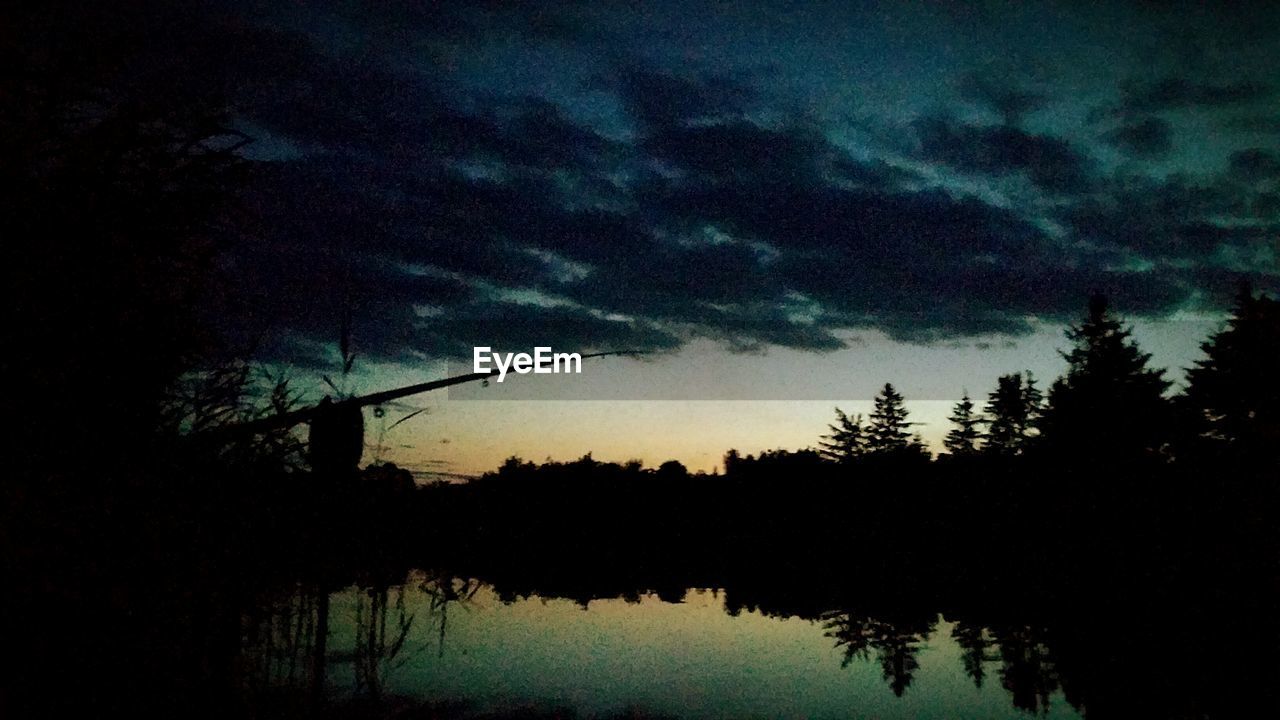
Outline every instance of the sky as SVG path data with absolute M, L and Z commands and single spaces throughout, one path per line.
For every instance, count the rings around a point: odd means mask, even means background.
M 693 469 L 712 470 L 726 451 L 814 445 L 837 405 L 865 413 L 878 387 L 890 381 L 907 397 L 922 436 L 937 445 L 950 404 L 964 391 L 983 398 L 1001 373 L 1030 370 L 1046 385 L 1063 370 L 1064 328 L 1082 314 L 1090 292 L 1105 292 L 1155 363 L 1179 381 L 1242 278 L 1273 292 L 1280 283 L 1280 107 L 1274 59 L 1280 56 L 1280 12 L 1273 3 L 1243 3 L 1221 10 L 1196 3 L 938 3 L 442 3 L 411 10 L 361 2 L 231 2 L 201 6 L 229 52 L 231 112 L 257 168 L 245 201 L 259 229 L 227 262 L 253 312 L 223 317 L 224 329 L 295 375 L 316 399 L 339 368 L 337 339 L 348 326 L 358 359 L 345 391 L 367 392 L 443 376 L 480 345 L 505 351 L 641 349 L 651 355 L 588 361 L 580 377 L 532 377 L 414 399 L 369 422 L 372 433 L 418 407 L 430 410 L 394 427 L 367 455 L 438 473 L 478 473 L 509 457 L 680 460 Z

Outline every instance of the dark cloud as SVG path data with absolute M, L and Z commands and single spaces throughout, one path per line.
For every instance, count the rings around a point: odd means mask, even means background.
M 1105 134 L 1102 139 L 1127 154 L 1138 159 L 1161 159 L 1172 149 L 1172 126 L 1166 121 L 1159 118 L 1146 118 L 1138 121 L 1128 122 Z
M 1273 219 L 1280 218 L 1280 191 L 1264 191 L 1256 194 L 1249 200 L 1247 216 L 1258 219 Z
M 1272 95 L 1272 88 L 1264 84 L 1251 82 L 1199 82 L 1184 78 L 1171 77 L 1151 85 L 1126 88 L 1119 110 L 1126 114 L 1142 114 L 1195 107 L 1223 107 L 1240 105 L 1267 99 Z
M 1081 240 L 1090 244 L 1098 252 L 1111 255 L 1113 262 L 1155 261 L 1176 263 L 1183 267 L 1216 265 L 1215 256 L 1251 255 L 1258 245 L 1267 241 L 1268 227 L 1258 225 L 1256 220 L 1269 218 L 1258 214 L 1265 209 L 1265 193 L 1224 176 L 1219 178 L 1197 178 L 1176 175 L 1161 181 L 1143 177 L 1121 176 L 1107 179 L 1100 191 L 1061 211 L 1061 219 Z M 1179 275 L 1179 270 L 1167 268 L 1160 271 L 1167 275 Z M 1275 273 L 1274 260 L 1269 271 Z
M 665 350 L 680 347 L 680 338 L 644 320 L 611 318 L 579 308 L 513 302 L 481 301 L 452 308 L 447 312 L 422 321 L 414 334 L 413 346 L 425 354 L 440 357 L 469 357 L 474 346 L 488 346 L 503 352 L 524 351 L 536 346 L 546 346 L 583 351 L 601 351 L 627 349 L 648 350 Z
M 260 18 L 263 23 L 287 26 L 323 39 L 326 30 L 339 29 L 349 40 L 374 41 L 389 52 L 408 53 L 430 51 L 439 47 L 463 48 L 487 41 L 526 40 L 569 44 L 594 39 L 594 34 L 580 21 L 575 3 L 550 4 L 533 0 L 476 0 L 469 2 L 386 3 L 375 0 L 311 0 L 305 5 L 312 18 L 324 18 L 321 22 L 297 22 L 302 15 L 285 5 L 257 0 L 217 0 L 206 3 L 214 16 L 226 15 L 229 5 L 247 16 Z
M 624 66 L 604 81 L 602 85 L 617 93 L 627 111 L 642 131 L 659 131 L 690 121 L 741 116 L 746 111 L 754 97 L 754 93 L 735 79 L 725 76 L 705 77 L 689 77 L 638 66 Z
M 753 250 L 740 243 L 686 247 L 667 242 L 649 241 L 635 251 L 626 263 L 610 266 L 606 272 L 597 272 L 563 287 L 563 292 L 579 301 L 619 313 L 639 313 L 647 316 L 684 323 L 699 323 L 707 309 L 772 300 L 782 292 Z
M 1259 148 L 1253 148 L 1233 153 L 1229 161 L 1229 171 L 1233 177 L 1248 182 L 1256 182 L 1268 180 L 1280 179 L 1280 153 L 1271 150 Z
M 766 300 L 749 304 L 709 308 L 709 315 L 703 318 L 705 322 L 703 335 L 720 342 L 733 351 L 750 353 L 767 351 L 772 345 L 816 352 L 837 350 L 846 347 L 847 343 L 835 334 L 824 318 L 812 319 L 796 319 L 775 301 Z
M 1000 176 L 1022 173 L 1035 185 L 1049 192 L 1065 194 L 1079 193 L 1087 188 L 1091 178 L 1091 162 L 1085 155 L 1060 138 L 1030 133 L 1010 125 L 967 125 L 942 117 L 926 117 L 915 121 L 914 128 L 921 158 L 931 161 L 943 163 L 963 172 Z
M 999 113 L 1007 124 L 1017 124 L 1024 114 L 1039 109 L 1046 104 L 1047 98 L 1041 93 L 1028 90 L 1004 80 L 973 73 L 965 77 L 960 86 L 960 92 L 962 97 Z
M 321 349 L 349 322 L 366 359 L 411 360 L 426 355 L 468 355 L 471 346 L 670 349 L 700 337 L 746 353 L 778 346 L 821 352 L 840 348 L 850 334 L 869 327 L 908 342 L 942 342 L 981 335 L 1029 333 L 1036 321 L 1075 318 L 1090 290 L 1106 291 L 1132 315 L 1164 315 L 1241 267 L 1264 279 L 1278 274 L 1256 251 L 1275 232 L 1277 155 L 1265 146 L 1236 152 L 1217 178 L 1104 176 L 1085 146 L 1018 125 L 1023 116 L 1044 106 L 1044 96 L 974 75 L 960 85 L 965 98 L 1001 115 L 1000 124 L 968 124 L 941 112 L 913 122 L 906 152 L 844 144 L 840 129 L 757 91 L 744 77 L 610 60 L 581 75 L 587 91 L 623 115 L 610 132 L 584 121 L 583 107 L 562 96 L 467 90 L 415 63 L 364 53 L 360 43 L 328 43 L 298 31 L 235 26 L 236 117 L 297 149 L 259 163 L 247 204 L 259 226 L 232 254 L 228 268 L 246 302 L 239 331 L 269 354 L 299 362 L 328 362 Z M 1126 94 L 1130 115 L 1102 139 L 1133 157 L 1160 158 L 1171 148 L 1172 125 L 1148 113 L 1193 105 L 1229 106 L 1262 96 L 1260 87 L 1170 81 Z M 426 36 L 465 50 L 468 40 L 518 32 L 492 16 L 500 7 L 398 18 L 390 10 L 360 21 L 360 32 L 381 33 L 447 18 L 463 24 Z M 578 29 L 574 16 L 547 12 L 554 22 L 529 37 L 559 41 Z M 1001 204 L 972 187 L 1015 188 L 1020 202 Z
M 837 154 L 819 134 L 806 129 L 788 128 L 770 129 L 745 121 L 730 122 L 705 125 L 668 127 L 654 134 L 644 145 L 654 155 L 701 181 L 728 181 L 753 177 L 765 182 L 807 181 L 822 170 L 823 165 Z
M 260 127 L 306 145 L 357 147 L 395 151 L 397 142 L 412 138 L 419 143 L 428 143 L 436 133 L 426 132 L 448 124 L 441 115 L 448 113 L 424 78 L 391 71 L 380 58 L 366 54 L 334 55 L 323 52 L 303 36 L 281 30 L 237 26 L 230 41 L 236 48 L 229 56 L 230 69 L 240 80 L 232 94 L 240 115 L 251 118 Z M 440 139 L 461 140 L 463 134 L 455 133 Z
M 583 170 L 598 167 L 613 154 L 623 151 L 618 144 L 570 120 L 557 105 L 535 98 L 522 100 L 520 112 L 509 124 L 504 133 L 491 144 L 497 159 L 513 164 L 550 169 L 573 168 Z
M 1248 115 L 1241 115 L 1223 119 L 1222 126 L 1228 129 L 1252 134 L 1273 135 L 1280 135 L 1280 116 Z

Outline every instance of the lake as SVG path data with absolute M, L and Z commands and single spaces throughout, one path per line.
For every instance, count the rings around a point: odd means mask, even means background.
M 328 613 L 323 696 L 337 705 L 361 698 L 436 708 L 432 716 L 512 715 L 606 717 L 632 715 L 701 718 L 1017 718 L 1032 710 L 1051 718 L 1081 717 L 1058 688 L 1048 648 L 1023 632 L 1004 648 L 993 631 L 956 622 L 941 615 L 899 622 L 834 612 L 813 619 L 768 616 L 757 610 L 728 608 L 723 591 L 692 589 L 678 603 L 648 595 L 580 602 L 561 598 L 505 597 L 481 582 L 434 578 L 414 572 L 403 585 L 371 591 L 352 587 L 322 596 L 306 592 L 282 599 L 245 617 L 244 662 L 254 668 L 248 690 L 256 696 L 312 683 L 320 616 Z

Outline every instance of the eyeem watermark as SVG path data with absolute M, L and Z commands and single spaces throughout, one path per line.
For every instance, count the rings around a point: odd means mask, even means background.
M 578 353 L 553 353 L 551 347 L 535 347 L 532 355 L 525 353 L 495 353 L 488 347 L 473 347 L 473 372 L 478 373 L 488 373 L 497 372 L 497 382 L 502 383 L 508 371 L 513 371 L 519 374 L 538 374 L 581 373 L 582 356 Z

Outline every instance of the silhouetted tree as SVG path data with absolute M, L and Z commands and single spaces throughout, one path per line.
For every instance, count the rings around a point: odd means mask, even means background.
M 1063 354 L 1069 369 L 1052 386 L 1042 424 L 1045 443 L 1054 453 L 1081 458 L 1111 458 L 1130 457 L 1159 448 L 1162 441 L 1168 406 L 1163 394 L 1170 384 L 1163 376 L 1163 371 L 1148 367 L 1150 355 L 1140 350 L 1131 338 L 1131 331 L 1110 313 L 1104 296 L 1096 294 L 1090 299 L 1088 313 L 1082 322 L 1071 326 L 1066 334 L 1074 346 Z
M 136 462 L 152 442 L 170 389 L 216 342 L 204 315 L 213 289 L 213 267 L 227 233 L 230 208 L 250 169 L 238 152 L 249 140 L 229 126 L 226 67 L 210 56 L 179 51 L 187 42 L 213 51 L 201 22 L 161 3 L 127 3 L 110 9 L 55 2 L 3 9 L 0 24 L 6 31 L 0 58 L 6 69 L 0 82 L 0 183 L 8 189 L 0 199 L 0 224 L 8 296 L 0 329 L 0 369 L 16 389 L 14 404 L 24 413 L 24 455 L 36 465 L 53 460 L 65 468 L 80 463 L 99 482 L 110 466 Z M 94 400 L 95 412 L 67 412 L 83 403 L 83 384 L 90 376 L 103 391 Z
M 682 463 L 676 460 L 669 460 L 662 463 L 657 469 L 656 474 L 665 479 L 686 479 L 690 476 L 687 467 Z
M 854 659 L 866 660 L 870 658 L 870 649 L 884 633 L 884 624 L 877 620 L 855 611 L 835 611 L 826 613 L 822 619 L 825 635 L 835 641 L 835 647 L 842 652 L 841 667 L 848 667 Z
M 821 455 L 826 459 L 843 464 L 851 463 L 863 455 L 867 449 L 867 432 L 864 428 L 861 414 L 851 417 L 836 407 L 837 422 L 829 425 L 830 433 L 822 436 L 819 443 Z
M 976 688 L 982 688 L 986 675 L 986 663 L 999 660 L 994 640 L 989 632 L 984 626 L 962 621 L 953 626 L 952 637 L 962 650 L 961 658 L 965 673 L 972 679 Z
M 1250 453 L 1266 449 L 1274 458 L 1280 438 L 1280 303 L 1262 294 L 1255 297 L 1248 284 L 1241 286 L 1226 326 L 1200 345 L 1206 356 L 1188 371 L 1188 387 L 1178 403 L 1190 412 L 1191 431 L 1202 441 L 1221 449 L 1234 448 Z
M 919 652 L 932 626 L 908 627 L 888 625 L 885 634 L 877 640 L 876 644 L 882 671 L 882 676 L 896 696 L 901 697 L 914 679 L 915 672 L 919 669 Z
M 998 377 L 997 387 L 989 396 L 984 410 L 986 415 L 987 430 L 985 438 L 985 449 L 987 453 L 995 455 L 1015 455 L 1019 446 L 1018 428 L 1022 422 L 1021 377 L 1018 373 Z
M 882 671 L 882 676 L 895 695 L 901 697 L 914 679 L 914 673 L 919 667 L 918 654 L 923 643 L 933 628 L 932 621 L 891 622 L 869 617 L 858 612 L 845 610 L 826 613 L 822 618 L 826 636 L 833 639 L 837 648 L 842 651 L 841 667 L 846 667 L 855 659 L 870 660 L 870 651 L 874 649 Z
M 954 406 L 952 414 L 949 419 L 954 426 L 945 437 L 944 443 L 948 452 L 955 456 L 971 456 L 977 452 L 982 433 L 980 427 L 982 420 L 974 412 L 975 406 L 966 391 L 961 400 Z
M 886 383 L 875 400 L 874 408 L 870 416 L 870 424 L 867 430 L 867 448 L 870 453 L 881 454 L 925 454 L 926 452 L 919 438 L 912 435 L 907 429 L 913 424 L 909 421 L 904 399 L 891 384 Z
M 1043 393 L 1037 385 L 1037 381 L 1032 372 L 1028 370 L 1025 374 L 1025 382 L 1023 386 L 1024 418 L 1023 436 L 1029 440 L 1038 435 L 1045 408 L 1044 406 L 1045 398 Z
M 1049 649 L 1042 638 L 1044 632 L 1038 628 L 1027 626 L 1005 629 L 996 635 L 1002 663 L 1000 674 L 1003 687 L 1010 692 L 1014 706 L 1019 709 L 1033 713 L 1049 711 L 1050 697 L 1059 687 L 1058 673 Z
M 517 456 L 509 456 L 498 469 L 496 474 L 499 478 L 508 479 L 513 479 L 521 477 L 528 477 L 532 476 L 536 469 L 536 465 L 532 462 L 526 461 Z
M 991 393 L 984 409 L 987 426 L 984 450 L 992 455 L 1011 456 L 1019 454 L 1026 450 L 1031 440 L 1041 412 L 1042 396 L 1031 373 L 1027 373 L 1025 383 L 1021 373 L 1013 373 L 999 377 L 996 390 Z
M 727 476 L 733 475 L 740 467 L 742 459 L 739 453 L 736 449 L 730 449 L 725 454 L 723 459 L 724 469 L 724 474 Z

